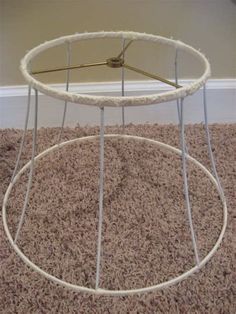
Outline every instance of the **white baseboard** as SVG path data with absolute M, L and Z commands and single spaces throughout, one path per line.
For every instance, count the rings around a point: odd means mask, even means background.
M 208 81 L 207 86 L 208 94 L 207 92 L 209 119 L 210 123 L 236 123 L 236 79 L 213 79 Z M 24 124 L 24 120 L 27 100 L 27 86 L 23 85 L 21 86 L 8 86 L 0 87 L 0 128 L 22 128 Z M 171 123 L 175 124 L 178 123 L 175 101 L 161 104 L 139 107 L 125 108 L 125 113 L 126 123 L 157 123 L 164 124 Z M 61 122 L 64 105 L 62 101 L 40 94 L 39 101 L 39 127 L 55 126 L 59 126 Z M 78 123 L 81 125 L 99 125 L 99 109 L 77 104 L 69 103 L 68 108 L 66 122 L 66 126 L 74 126 Z M 70 84 L 70 90 L 76 92 L 99 95 L 120 95 L 121 90 L 121 86 L 120 82 L 104 82 L 100 83 L 74 83 Z M 186 123 L 201 123 L 203 120 L 202 89 L 192 96 L 187 97 L 185 101 L 185 119 Z M 154 81 L 129 81 L 125 83 L 126 95 L 133 95 L 148 94 L 165 91 L 168 87 L 164 84 Z M 121 123 L 121 108 L 109 108 L 105 110 L 106 125 Z M 60 90 L 65 90 L 65 84 L 53 84 L 54 87 Z M 179 84 L 184 85 L 189 84 L 192 80 L 181 80 Z M 30 120 L 30 127 L 32 127 L 32 114 Z

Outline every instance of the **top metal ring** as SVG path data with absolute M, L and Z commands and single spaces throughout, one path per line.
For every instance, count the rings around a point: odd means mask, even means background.
M 105 107 L 138 106 L 154 104 L 170 101 L 185 97 L 192 94 L 202 87 L 210 76 L 210 65 L 206 57 L 200 52 L 194 48 L 180 41 L 166 38 L 164 37 L 142 33 L 118 31 L 120 32 L 104 32 L 82 33 L 78 33 L 73 35 L 65 36 L 46 42 L 34 48 L 27 53 L 21 61 L 20 69 L 26 81 L 34 88 L 46 95 L 62 100 L 80 104 L 101 107 Z M 156 94 L 140 96 L 124 96 L 120 97 L 114 96 L 93 96 L 85 94 L 80 94 L 67 91 L 60 91 L 41 82 L 34 78 L 30 72 L 29 65 L 30 61 L 36 56 L 47 49 L 61 45 L 61 44 L 75 42 L 81 40 L 92 39 L 94 38 L 120 38 L 132 40 L 140 40 L 156 42 L 173 46 L 177 49 L 186 51 L 195 56 L 200 60 L 204 67 L 204 71 L 201 77 L 197 79 L 192 83 L 178 89 Z

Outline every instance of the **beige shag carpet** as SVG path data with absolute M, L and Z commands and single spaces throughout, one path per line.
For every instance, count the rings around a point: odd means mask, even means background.
M 119 289 L 138 288 L 158 283 L 178 275 L 194 266 L 194 258 L 184 200 L 180 158 L 172 153 L 151 144 L 137 142 L 133 140 L 105 139 L 105 182 L 104 205 L 103 248 L 100 286 L 109 289 Z M 49 281 L 27 267 L 14 252 L 8 243 L 1 221 L 0 228 L 0 312 L 5 314 L 12 313 L 24 314 L 29 313 L 137 313 L 236 313 L 235 247 L 236 189 L 236 125 L 211 125 L 212 143 L 218 170 L 226 194 L 229 216 L 228 225 L 223 242 L 217 252 L 201 271 L 182 282 L 165 290 L 127 297 L 94 296 L 70 291 Z M 97 140 L 90 142 L 73 144 L 46 156 L 37 163 L 29 204 L 24 224 L 20 234 L 18 244 L 31 260 L 48 272 L 72 283 L 91 287 L 95 285 L 98 201 L 99 149 Z M 189 173 L 190 197 L 192 205 L 194 225 L 201 259 L 211 249 L 219 235 L 222 224 L 222 207 L 215 189 L 201 170 L 188 163 Z M 22 133 L 17 129 L 0 130 L 0 196 L 1 202 L 13 171 Z M 174 126 L 142 125 L 127 125 L 126 133 L 152 138 L 179 147 L 179 130 Z M 187 141 L 190 154 L 209 168 L 203 125 L 187 126 Z M 10 197 L 8 209 L 8 223 L 14 235 L 24 198 L 26 175 L 23 175 L 14 188 Z M 46 128 L 39 131 L 38 152 L 55 143 L 59 130 Z M 74 129 L 65 129 L 64 138 L 68 139 L 98 133 L 98 128 L 78 127 Z M 31 134 L 28 133 L 21 166 L 30 158 Z M 118 127 L 106 127 L 106 133 L 121 131 Z

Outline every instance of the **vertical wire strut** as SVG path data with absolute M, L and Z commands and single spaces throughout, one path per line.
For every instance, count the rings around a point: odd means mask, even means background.
M 32 153 L 30 169 L 26 194 L 24 203 L 20 219 L 17 229 L 14 241 L 14 244 L 16 244 L 23 222 L 26 210 L 28 203 L 30 190 L 31 188 L 33 175 L 34 167 L 34 160 L 36 152 L 37 135 L 37 131 L 38 111 L 38 92 L 35 88 L 35 110 L 34 123 L 33 136 Z
M 67 110 L 67 99 L 64 104 L 64 110 L 63 115 L 62 122 L 59 135 L 58 142 L 60 143 L 63 133 L 66 116 Z M 67 67 L 70 67 L 71 63 L 71 44 L 69 41 L 67 44 Z M 66 74 L 66 91 L 70 90 L 69 89 L 70 73 L 70 69 L 67 69 Z
M 176 46 L 175 57 L 175 83 L 178 84 L 178 49 Z M 181 115 L 180 110 L 180 106 L 179 99 L 178 97 L 176 101 L 178 116 L 179 122 L 180 124 L 180 117 Z
M 99 189 L 99 209 L 98 228 L 98 232 L 97 251 L 97 255 L 96 276 L 96 284 L 95 289 L 98 289 L 99 285 L 100 276 L 101 256 L 101 252 L 102 232 L 103 212 L 103 203 L 104 183 L 104 109 L 103 107 L 99 110 L 101 110 L 100 115 L 100 168 Z
M 123 98 L 125 94 L 124 89 L 124 69 L 123 65 L 121 69 L 122 73 L 121 72 L 122 80 L 122 96 Z M 125 109 L 123 105 L 122 108 L 122 128 L 124 133 L 125 121 L 125 111 L 124 113 Z M 125 40 L 123 37 L 122 42 L 122 49 L 123 53 L 122 54 L 124 60 L 125 54 L 125 50 L 124 52 L 125 44 Z
M 31 87 L 29 84 L 28 89 L 28 98 L 27 103 L 26 116 L 25 120 L 24 129 L 22 137 L 19 151 L 15 167 L 12 175 L 11 182 L 12 182 L 16 174 L 19 164 L 22 153 L 23 148 L 25 141 L 26 132 L 28 127 L 29 114 L 30 110 L 31 92 Z
M 184 101 L 181 97 L 180 104 L 180 116 L 181 136 L 181 140 L 182 160 L 182 165 L 184 184 L 184 190 L 186 205 L 187 209 L 188 217 L 191 233 L 192 242 L 195 255 L 196 262 L 199 267 L 199 257 L 198 250 L 196 242 L 196 238 L 193 226 L 191 209 L 189 197 L 189 191 L 187 175 L 186 166 L 186 160 L 185 141 L 184 121 L 184 110 L 183 105 Z
M 219 177 L 217 172 L 214 158 L 212 150 L 211 143 L 210 134 L 208 124 L 208 113 L 207 108 L 206 89 L 206 84 L 204 84 L 203 89 L 203 96 L 204 114 L 204 119 L 206 138 L 207 140 L 208 152 L 210 160 L 213 173 L 218 184 L 218 188 L 219 186 L 221 196 L 223 196 L 223 191 Z
M 176 47 L 175 56 L 175 83 L 178 84 L 178 56 L 178 51 L 179 53 L 178 47 Z M 180 100 L 178 97 L 176 101 L 177 111 L 178 115 L 179 125 L 181 125 L 181 116 L 182 112 L 181 114 Z M 187 144 L 185 142 L 185 153 L 189 154 L 188 153 Z

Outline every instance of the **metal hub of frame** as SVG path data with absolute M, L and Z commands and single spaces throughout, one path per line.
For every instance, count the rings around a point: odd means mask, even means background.
M 113 57 L 108 59 L 107 60 L 107 66 L 111 67 L 112 68 L 118 68 L 123 67 L 124 63 L 124 59 L 119 58 L 115 57 Z
M 62 71 L 78 69 L 80 68 L 93 67 L 106 65 L 112 68 L 119 68 L 123 67 L 129 70 L 140 74 L 145 76 L 162 82 L 168 85 L 172 86 L 176 88 L 181 88 L 182 86 L 176 83 L 164 78 L 160 76 L 143 70 L 125 63 L 124 56 L 125 52 L 132 43 L 133 42 L 131 39 L 118 55 L 117 57 L 112 57 L 103 62 L 98 62 L 83 64 L 76 65 L 72 66 L 68 66 L 50 69 L 39 70 L 30 72 L 32 75 L 48 73 Z

